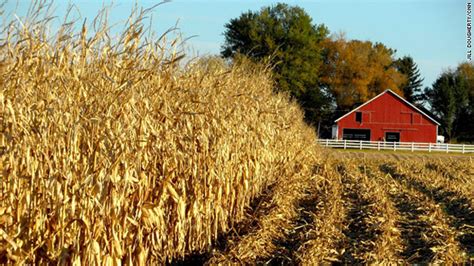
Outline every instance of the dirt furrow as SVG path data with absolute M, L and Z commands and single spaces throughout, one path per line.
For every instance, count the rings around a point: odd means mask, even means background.
M 422 220 L 421 217 L 425 213 L 419 205 L 412 202 L 410 197 L 403 193 L 393 192 L 391 196 L 399 213 L 400 213 L 402 217 L 398 224 L 401 231 L 401 235 L 405 244 L 405 248 L 401 254 L 400 254 L 404 260 L 410 263 L 426 263 L 430 262 L 433 256 L 433 253 L 431 249 L 433 247 L 427 238 L 429 234 L 428 230 L 430 226 L 427 222 Z
M 428 173 L 414 165 L 410 167 L 402 168 L 398 169 L 402 178 L 404 178 L 409 185 L 429 198 L 438 204 L 441 205 L 445 213 L 451 217 L 450 223 L 451 227 L 455 228 L 458 233 L 457 238 L 461 246 L 471 260 L 474 260 L 474 229 L 474 208 L 472 199 L 467 198 L 467 193 L 460 189 L 464 184 L 452 181 L 443 180 L 438 176 Z M 454 176 L 454 173 L 450 173 L 450 176 Z
M 175 265 L 202 265 L 212 258 L 214 254 L 219 254 L 228 251 L 231 245 L 239 239 L 253 231 L 257 230 L 259 224 L 259 220 L 270 212 L 276 206 L 272 202 L 272 198 L 275 196 L 274 193 L 276 186 L 275 182 L 263 190 L 259 196 L 252 200 L 247 210 L 246 218 L 233 226 L 232 229 L 221 234 L 218 238 L 212 249 L 204 253 L 194 253 L 186 256 L 179 260 L 174 260 L 172 264 Z
M 474 228 L 474 211 L 469 206 L 469 202 L 466 198 L 454 196 L 457 195 L 452 192 L 440 190 L 435 190 L 427 188 L 424 184 L 418 181 L 412 180 L 410 182 L 412 186 L 439 204 L 443 205 L 443 210 L 449 215 L 454 218 L 451 222 L 450 225 L 458 230 L 459 233 L 457 238 L 461 245 L 468 255 L 469 257 L 474 258 L 474 230 L 471 229 Z
M 397 208 L 403 217 L 399 224 L 402 231 L 402 235 L 405 239 L 406 247 L 402 255 L 408 263 L 458 263 L 462 262 L 466 259 L 458 241 L 456 241 L 457 232 L 450 226 L 451 222 L 450 218 L 446 216 L 442 208 L 427 196 L 416 189 L 406 180 L 406 176 L 399 173 L 395 164 L 382 164 L 379 169 L 387 175 L 387 182 L 392 188 L 390 191 Z
M 368 253 L 370 253 L 375 247 L 374 243 L 381 231 L 371 223 L 371 214 L 374 214 L 373 207 L 375 203 L 368 197 L 364 197 L 364 189 L 358 181 L 356 177 L 349 173 L 345 166 L 341 164 L 337 168 L 343 178 L 343 189 L 344 187 L 343 199 L 346 204 L 347 214 L 346 219 L 347 223 L 343 233 L 345 235 L 346 247 L 340 258 L 343 263 L 357 264 L 365 262 Z
M 298 217 L 293 228 L 288 231 L 287 235 L 284 239 L 277 241 L 276 245 L 278 246 L 277 252 L 273 256 L 268 262 L 279 265 L 286 264 L 292 264 L 299 263 L 299 259 L 297 255 L 297 251 L 301 246 L 302 244 L 306 242 L 313 226 L 313 219 L 317 213 L 317 204 L 315 204 L 320 196 L 316 191 L 311 191 L 308 197 L 300 202 L 298 208 Z
M 326 179 L 317 192 L 321 195 L 315 203 L 316 208 L 312 218 L 312 224 L 309 229 L 305 234 L 305 242 L 300 245 L 295 255 L 299 262 L 304 265 L 315 265 L 326 264 L 330 262 L 340 262 L 339 258 L 344 249 L 343 243 L 339 240 L 344 239 L 343 229 L 346 218 L 346 211 L 342 199 L 342 185 L 341 176 L 330 166 L 326 165 L 324 172 Z
M 274 189 L 273 196 L 269 199 L 261 203 L 272 207 L 262 215 L 254 219 L 254 225 L 250 230 L 246 230 L 244 235 L 235 234 L 235 237 L 222 241 L 226 243 L 222 249 L 217 248 L 212 251 L 212 255 L 206 264 L 226 264 L 239 263 L 239 264 L 252 262 L 257 263 L 268 263 L 282 255 L 282 250 L 286 249 L 280 245 L 287 242 L 289 246 L 291 243 L 286 240 L 298 223 L 300 212 L 298 208 L 304 200 L 312 196 L 312 187 L 325 178 L 315 174 L 315 169 L 312 175 L 307 175 L 308 171 L 303 171 L 292 178 L 283 180 L 279 180 Z
M 374 244 L 374 249 L 366 257 L 365 263 L 390 264 L 399 264 L 403 262 L 400 255 L 403 249 L 402 239 L 400 231 L 397 225 L 401 217 L 399 212 L 389 195 L 384 176 L 377 175 L 377 165 L 364 160 L 359 166 L 359 171 L 362 176 L 359 180 L 364 189 L 361 193 L 365 194 L 375 202 L 373 206 L 373 215 L 371 218 L 372 227 L 377 228 L 380 232 L 377 237 Z
M 325 207 L 330 205 L 335 198 L 329 197 L 327 192 L 328 186 L 334 193 L 337 189 L 338 179 L 334 179 L 326 164 L 315 167 L 315 173 L 323 177 L 323 184 L 319 184 L 313 183 L 308 192 L 307 197 L 300 202 L 298 206 L 298 217 L 293 227 L 287 232 L 285 239 L 277 240 L 278 249 L 274 256 L 269 260 L 259 262 L 281 265 L 292 264 L 305 264 L 305 258 L 302 252 L 308 250 L 309 244 L 317 238 L 317 235 L 321 236 L 322 232 L 317 229 L 324 229 L 318 227 L 320 218 L 325 218 L 332 219 L 327 214 Z M 318 263 L 331 260 L 332 256 L 331 252 L 326 253 L 327 250 L 317 250 L 319 256 L 313 256 L 311 261 L 317 260 Z M 327 247 L 333 248 L 334 241 L 328 237 L 322 242 Z M 312 247 L 317 247 L 317 245 Z

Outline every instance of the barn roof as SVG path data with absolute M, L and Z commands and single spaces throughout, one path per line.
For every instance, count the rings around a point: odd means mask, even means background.
M 403 102 L 417 111 L 433 122 L 439 126 L 441 124 L 428 115 L 417 107 L 406 100 L 402 97 L 397 94 L 391 90 L 389 89 L 386 90 L 363 104 L 354 109 L 341 117 L 335 120 L 335 122 L 337 122 L 347 116 L 364 106 L 378 98 L 383 95 L 387 93 L 390 93 L 399 99 Z

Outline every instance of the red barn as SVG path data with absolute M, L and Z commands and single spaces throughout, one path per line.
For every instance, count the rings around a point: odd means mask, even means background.
M 348 113 L 336 120 L 336 125 L 333 129 L 333 137 L 338 139 L 357 140 L 409 142 L 415 142 L 436 143 L 439 123 L 415 106 L 410 103 L 389 89 L 380 94 Z

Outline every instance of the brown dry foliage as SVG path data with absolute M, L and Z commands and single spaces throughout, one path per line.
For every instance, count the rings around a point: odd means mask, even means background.
M 154 41 L 144 40 L 146 11 L 135 10 L 119 40 L 112 40 L 105 21 L 91 34 L 85 24 L 76 35 L 72 24 L 64 24 L 55 36 L 45 34 L 46 22 L 34 21 L 12 22 L 6 25 L 5 37 L 0 49 L 1 70 L 0 77 L 0 261 L 10 263 L 116 263 L 141 264 L 169 261 L 193 252 L 205 252 L 219 235 L 244 217 L 246 207 L 268 184 L 280 179 L 294 179 L 296 165 L 313 165 L 317 154 L 314 132 L 303 123 L 301 110 L 284 95 L 273 95 L 270 71 L 265 67 L 243 62 L 229 66 L 216 60 L 197 60 L 182 66 L 178 40 L 166 41 L 166 36 Z M 296 175 L 309 175 L 310 167 L 303 167 Z
M 373 43 L 369 41 L 347 40 L 341 35 L 326 39 L 323 44 L 325 49 L 327 59 L 327 63 L 322 66 L 322 75 L 321 80 L 329 89 L 335 98 L 338 108 L 345 109 L 352 109 L 354 105 L 363 103 L 374 97 L 386 89 L 391 89 L 398 94 L 404 96 L 400 86 L 405 82 L 406 77 L 397 71 L 393 65 L 393 51 L 380 43 Z

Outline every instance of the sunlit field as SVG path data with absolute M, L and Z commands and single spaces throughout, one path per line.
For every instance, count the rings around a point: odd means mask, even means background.
M 284 93 L 275 93 L 270 67 L 241 58 L 230 63 L 215 57 L 197 58 L 184 62 L 179 40 L 162 36 L 151 41 L 144 22 L 149 10 L 134 10 L 123 33 L 112 39 L 104 12 L 97 17 L 95 31 L 85 25 L 64 23 L 54 36 L 46 34 L 48 19 L 43 18 L 41 8 L 36 16 L 20 25 L 14 20 L 5 24 L 0 49 L 0 264 L 109 264 L 148 265 L 169 263 L 226 264 L 250 264 L 275 263 L 312 265 L 320 263 L 474 263 L 474 160 L 425 156 L 418 158 L 368 157 L 328 150 L 317 145 L 314 130 L 303 121 L 303 110 Z

